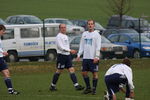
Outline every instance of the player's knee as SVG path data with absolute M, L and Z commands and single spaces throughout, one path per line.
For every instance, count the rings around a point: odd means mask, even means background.
M 74 73 L 75 71 L 76 70 L 72 67 L 67 70 L 71 73 Z

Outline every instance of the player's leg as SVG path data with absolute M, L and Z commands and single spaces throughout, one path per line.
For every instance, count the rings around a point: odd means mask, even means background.
M 83 92 L 83 94 L 87 94 L 93 92 L 91 90 L 90 79 L 88 75 L 89 67 L 89 60 L 85 59 L 83 59 L 82 66 L 82 74 L 84 81 L 86 85 L 86 88 Z
M 56 90 L 56 85 L 60 75 L 61 74 L 63 70 L 61 69 L 57 69 L 53 76 L 52 81 L 50 87 L 51 92 L 52 91 L 56 91 L 57 89 Z
M 94 61 L 92 60 L 90 60 L 90 71 L 92 72 L 93 76 L 93 82 L 92 93 L 93 95 L 96 94 L 96 89 L 98 81 L 98 67 L 99 67 L 97 62 L 96 64 L 92 62 Z
M 8 93 L 11 94 L 15 94 L 16 95 L 20 93 L 18 92 L 14 89 L 13 90 L 12 82 L 10 77 L 10 73 L 8 69 L 5 69 L 1 71 L 4 77 L 4 80 L 6 85 L 8 89 Z
M 68 67 L 69 74 L 70 72 L 70 77 L 73 83 L 76 90 L 83 90 L 85 88 L 83 86 L 79 85 L 78 80 L 77 82 L 77 78 L 75 74 L 75 70 L 74 67 L 70 67 L 69 69 Z
M 57 62 L 56 67 L 57 69 L 53 76 L 52 81 L 50 87 L 51 92 L 52 91 L 56 91 L 57 90 L 56 87 L 57 82 L 61 73 L 65 67 L 65 60 L 66 60 L 64 55 L 58 54 L 57 58 Z
M 92 94 L 95 95 L 96 93 L 96 89 L 98 81 L 98 73 L 97 72 L 93 72 L 93 83 Z
M 67 60 L 65 64 L 65 68 L 67 68 L 70 74 L 70 77 L 73 83 L 76 90 L 83 90 L 85 88 L 83 86 L 79 85 L 78 80 L 77 82 L 77 77 L 76 76 L 74 67 L 72 67 L 72 60 L 71 55 L 68 55 L 67 58 Z

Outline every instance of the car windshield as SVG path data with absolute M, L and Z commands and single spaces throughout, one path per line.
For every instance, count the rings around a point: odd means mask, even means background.
M 119 30 L 121 34 L 122 33 L 139 33 L 135 31 L 136 30 L 128 29 L 122 29 L 124 30 Z
M 134 42 L 139 42 L 139 35 L 132 35 L 131 37 Z M 150 42 L 150 39 L 145 36 L 141 36 L 141 42 Z
M 56 23 L 60 23 L 68 25 L 73 25 L 71 21 L 67 20 L 56 20 Z
M 148 23 L 149 24 L 147 20 L 143 19 L 140 19 L 140 27 L 148 27 Z M 135 20 L 134 23 L 135 21 L 135 26 L 138 27 L 139 27 L 139 20 Z
M 103 28 L 100 24 L 96 22 L 95 25 L 95 29 L 103 29 Z
M 101 43 L 111 43 L 108 39 L 103 36 L 101 36 Z
M 24 17 L 25 22 L 29 24 L 42 24 L 42 22 L 39 18 L 31 16 L 29 17 Z
M 0 24 L 6 25 L 4 24 L 6 24 L 1 18 L 0 20 Z

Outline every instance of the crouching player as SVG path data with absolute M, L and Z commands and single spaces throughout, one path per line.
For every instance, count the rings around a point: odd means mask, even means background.
M 131 63 L 129 59 L 127 59 L 127 58 L 123 60 L 121 64 L 116 64 L 110 67 L 106 73 L 105 76 L 105 81 L 108 91 L 107 93 L 105 90 L 105 94 L 104 96 L 105 100 L 116 100 L 116 96 L 115 93 L 118 92 L 119 92 L 119 90 L 123 91 L 126 95 L 126 96 L 125 100 L 133 100 L 134 96 L 134 90 L 133 92 L 134 87 L 132 79 L 133 78 L 132 73 L 132 69 L 130 67 Z M 126 90 L 122 87 L 125 86 L 126 86 Z
M 8 69 L 7 65 L 4 60 L 3 57 L 3 56 L 7 56 L 8 54 L 8 53 L 3 51 L 1 41 L 0 39 L 0 72 L 3 74 L 5 83 L 8 89 L 8 93 L 11 94 L 15 94 L 16 95 L 20 93 L 18 92 L 17 91 L 13 89 L 11 80 L 10 75 L 10 73 Z M 6 29 L 4 25 L 0 25 L 0 36 L 1 36 L 6 33 L 5 32 Z

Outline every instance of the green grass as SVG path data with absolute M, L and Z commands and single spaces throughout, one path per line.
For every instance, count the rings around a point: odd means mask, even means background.
M 106 12 L 109 12 L 107 1 L 107 0 L 67 0 L 0 0 L 0 13 L 1 11 L 0 17 L 4 19 L 9 16 L 19 14 L 31 14 L 39 17 L 42 19 L 49 17 L 62 17 L 72 19 L 93 19 L 99 22 L 103 25 L 106 26 L 107 20 L 108 19 L 110 15 Z M 150 1 L 150 0 L 132 0 L 132 2 L 133 6 L 131 10 L 128 14 L 134 16 L 134 17 L 138 17 L 144 14 L 145 15 L 150 16 L 150 11 L 149 13 L 150 5 L 149 7 Z
M 97 94 L 93 96 L 94 95 L 85 95 L 81 94 L 81 91 L 75 91 L 75 90 L 70 79 L 69 75 L 66 70 L 63 73 L 60 77 L 60 78 L 57 85 L 58 91 L 56 92 L 51 92 L 47 89 L 49 89 L 49 85 L 51 81 L 55 68 L 55 62 L 25 62 L 11 63 L 9 64 L 13 82 L 15 88 L 21 92 L 21 94 L 17 96 L 7 94 L 7 90 L 2 77 L 0 77 L 0 100 L 103 100 L 103 92 L 106 88 L 103 79 L 104 81 L 104 75 L 106 71 L 112 64 L 119 63 L 122 61 L 120 60 L 103 60 L 100 62 L 99 79 L 97 91 Z M 150 66 L 149 68 L 150 63 L 150 59 L 132 59 L 132 66 L 134 75 L 135 93 L 135 100 L 149 100 L 150 96 L 149 94 L 150 92 L 150 83 L 149 79 L 150 73 Z M 76 75 L 77 75 L 80 84 L 84 85 L 84 83 L 82 77 L 80 73 L 80 69 L 81 63 L 76 63 L 75 61 L 74 65 L 77 71 Z M 123 100 L 125 94 L 119 93 L 116 95 L 118 96 L 118 100 Z M 91 73 L 90 76 L 91 78 Z

